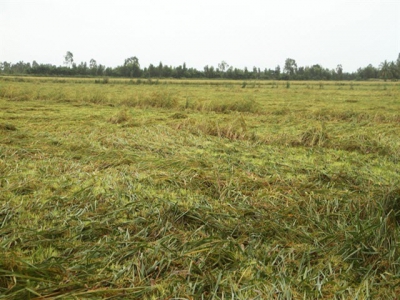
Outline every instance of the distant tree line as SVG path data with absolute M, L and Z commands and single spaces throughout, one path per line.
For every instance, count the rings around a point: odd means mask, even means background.
M 105 66 L 97 63 L 96 59 L 91 59 L 89 63 L 83 62 L 77 65 L 74 61 L 72 53 L 68 51 L 64 57 L 64 63 L 61 67 L 49 64 L 40 64 L 35 61 L 26 63 L 22 61 L 13 64 L 5 61 L 0 63 L 0 74 L 13 75 L 63 76 L 83 76 L 87 77 L 91 76 L 96 77 L 100 76 L 113 77 L 138 78 L 184 78 L 229 79 L 244 80 L 248 79 L 259 80 L 366 80 L 373 79 L 394 80 L 400 79 L 400 52 L 396 61 L 384 61 L 377 67 L 370 65 L 363 68 L 359 68 L 356 72 L 345 72 L 340 64 L 334 69 L 325 68 L 318 64 L 310 66 L 298 66 L 295 60 L 291 58 L 286 58 L 283 70 L 279 65 L 272 69 L 262 69 L 255 67 L 250 70 L 245 67 L 244 69 L 236 68 L 223 61 L 216 67 L 207 65 L 201 71 L 194 68 L 188 68 L 185 63 L 176 67 L 165 65 L 161 62 L 157 65 L 150 64 L 148 67 L 141 68 L 138 57 L 132 57 L 125 59 L 123 64 L 114 68 Z

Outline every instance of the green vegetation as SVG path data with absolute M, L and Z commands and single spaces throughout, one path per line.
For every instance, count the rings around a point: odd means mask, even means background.
M 0 62 L 0 74 L 11 75 L 61 76 L 80 76 L 84 77 L 99 76 L 114 77 L 137 78 L 173 78 L 178 79 L 182 78 L 197 79 L 205 78 L 210 79 L 251 80 L 372 80 L 381 79 L 385 81 L 390 80 L 400 80 L 400 52 L 396 60 L 382 62 L 379 67 L 375 67 L 370 64 L 366 67 L 361 67 L 355 72 L 344 72 L 341 63 L 334 69 L 323 68 L 320 64 L 315 64 L 311 66 L 298 66 L 295 60 L 291 58 L 286 58 L 282 73 L 279 65 L 272 69 L 264 68 L 264 70 L 254 66 L 252 70 L 236 68 L 223 61 L 217 67 L 206 65 L 201 71 L 194 68 L 188 68 L 185 63 L 176 67 L 172 66 L 164 65 L 160 62 L 158 66 L 151 64 L 147 67 L 141 68 L 138 58 L 136 56 L 125 59 L 123 65 L 113 68 L 98 64 L 93 58 L 89 62 L 74 63 L 73 55 L 69 50 L 64 57 L 64 66 L 57 66 L 49 64 L 39 64 L 35 61 L 31 63 L 21 61 L 17 63 L 5 62 Z
M 400 84 L 391 82 L 358 83 L 329 82 L 213 81 L 139 81 L 107 79 L 20 78 L 0 77 L 0 299 L 217 299 L 395 299 L 400 292 Z

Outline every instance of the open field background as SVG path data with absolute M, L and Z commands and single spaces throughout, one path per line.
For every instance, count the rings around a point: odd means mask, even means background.
M 260 82 L 84 79 L 0 77 L 0 299 L 169 299 L 173 297 L 190 299 L 397 299 L 400 289 L 400 84 L 380 82 Z

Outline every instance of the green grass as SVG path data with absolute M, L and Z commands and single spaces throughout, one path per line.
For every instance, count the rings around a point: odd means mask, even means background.
M 0 299 L 251 299 L 395 299 L 400 293 L 400 84 L 394 83 L 290 82 L 289 89 L 286 82 L 249 82 L 219 81 L 182 81 L 164 80 L 141 83 L 110 79 L 104 84 L 96 84 L 94 79 L 30 78 L 1 77 L 0 82 Z

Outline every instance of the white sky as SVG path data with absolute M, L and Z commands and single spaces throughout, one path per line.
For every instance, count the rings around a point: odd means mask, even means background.
M 400 50 L 400 0 L 249 0 L 245 1 L 231 0 L 139 0 L 135 1 L 121 0 L 106 1 L 100 0 L 0 0 L 0 61 L 17 62 L 21 60 L 28 62 L 49 63 L 62 66 L 66 51 L 72 51 L 76 64 L 93 58 L 100 64 L 113 67 L 123 64 L 126 57 L 137 56 L 142 67 L 146 67 L 151 63 L 157 66 L 160 61 L 164 64 L 176 66 L 186 62 L 187 67 L 194 67 L 202 70 L 205 65 L 216 66 L 223 60 L 235 67 L 242 68 L 247 67 L 274 68 L 278 65 L 283 66 L 286 58 L 294 58 L 299 66 L 310 66 L 317 63 L 330 70 L 342 63 L 345 72 L 351 72 L 370 63 L 377 67 L 384 60 L 396 60 Z

